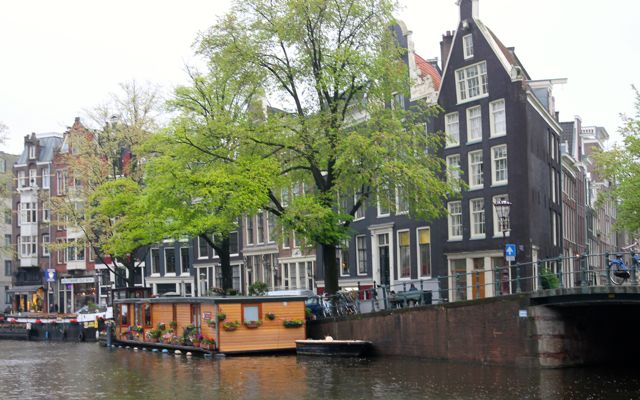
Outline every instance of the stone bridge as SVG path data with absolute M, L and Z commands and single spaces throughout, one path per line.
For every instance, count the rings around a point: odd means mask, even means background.
M 615 287 L 585 287 L 547 290 L 530 293 L 400 309 L 310 322 L 308 335 L 316 339 L 329 335 L 337 339 L 360 339 L 373 341 L 375 355 L 405 356 L 500 365 L 511 365 L 533 367 L 561 367 L 587 365 L 632 363 L 640 359 L 640 347 L 634 344 L 635 335 L 640 333 L 640 288 L 633 286 Z

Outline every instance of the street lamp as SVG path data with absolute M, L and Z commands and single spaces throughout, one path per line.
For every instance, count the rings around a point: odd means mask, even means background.
M 502 233 L 503 241 L 503 255 L 506 262 L 506 234 L 505 232 L 509 230 L 508 224 L 510 208 L 512 203 L 507 200 L 503 199 L 498 199 L 493 204 L 499 223 L 499 228 Z M 506 274 L 507 282 L 509 282 L 509 269 L 505 270 Z M 500 290 L 502 295 L 503 288 L 501 283 L 500 286 Z M 504 278 L 500 280 L 504 281 Z

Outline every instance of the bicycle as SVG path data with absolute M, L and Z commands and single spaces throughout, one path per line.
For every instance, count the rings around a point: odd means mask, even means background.
M 630 269 L 624 262 L 623 258 L 623 254 L 619 253 L 612 255 L 616 258 L 612 259 L 607 258 L 609 270 L 609 279 L 611 283 L 618 286 L 624 284 L 631 276 Z M 640 254 L 631 253 L 632 265 L 634 272 L 638 270 L 638 266 L 640 263 Z

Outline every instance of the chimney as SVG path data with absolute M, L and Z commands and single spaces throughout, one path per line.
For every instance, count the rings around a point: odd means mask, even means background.
M 442 41 L 440 42 L 441 56 L 441 61 L 442 65 L 441 68 L 444 73 L 448 60 L 448 58 L 452 44 L 453 40 L 453 36 L 455 31 L 447 31 L 442 37 Z
M 471 19 L 477 19 L 479 15 L 479 0 L 458 0 L 458 4 L 460 8 L 460 21 Z

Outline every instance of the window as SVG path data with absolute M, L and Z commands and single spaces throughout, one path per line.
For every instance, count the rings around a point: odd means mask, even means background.
M 20 236 L 20 245 L 21 257 L 37 257 L 37 236 Z
M 180 249 L 181 265 L 181 273 L 184 274 L 188 274 L 190 266 L 189 249 L 188 247 L 181 247 Z
M 12 235 L 10 234 L 5 234 L 5 247 L 10 248 L 12 243 Z
M 356 211 L 354 216 L 354 220 L 357 220 L 364 219 L 365 215 L 366 206 L 366 202 L 363 200 L 360 206 Z M 356 204 L 359 198 L 359 194 L 355 194 L 354 197 L 354 205 Z
M 144 323 L 146 327 L 152 327 L 151 308 L 149 303 L 145 303 L 144 305 L 143 303 L 143 309 Z
M 469 152 L 469 189 L 477 189 L 482 188 L 484 182 L 483 179 L 483 157 L 482 150 L 478 150 L 480 151 Z
M 5 276 L 8 277 L 12 275 L 12 261 L 10 260 L 5 260 L 4 264 L 4 268 Z
M 290 231 L 287 230 L 283 228 L 282 235 L 282 247 L 283 249 L 287 249 L 290 248 Z
M 58 195 L 62 195 L 66 193 L 66 172 L 61 170 L 57 170 L 59 171 L 56 171 L 56 192 Z
M 446 157 L 447 171 L 447 182 L 454 182 L 460 178 L 460 154 L 455 154 Z
M 294 230 L 293 235 L 293 244 L 294 248 L 300 248 L 302 244 L 301 238 L 299 233 L 296 233 Z
M 26 172 L 23 170 L 19 171 L 18 172 L 18 186 L 19 188 L 23 188 L 27 186 Z
M 66 249 L 66 262 L 77 261 L 84 261 L 85 257 L 85 253 L 84 244 L 79 242 L 74 239 L 68 239 L 68 246 Z M 81 246 L 76 246 L 77 242 Z
M 281 193 L 281 203 L 282 207 L 286 207 L 288 206 L 289 196 L 289 189 L 287 188 L 283 188 Z
M 418 261 L 420 277 L 431 277 L 431 263 L 430 256 L 431 258 L 430 237 L 430 228 L 420 228 L 417 230 L 418 246 Z
M 239 248 L 238 233 L 239 232 L 235 231 L 229 234 L 229 249 L 230 255 L 235 255 L 239 254 Z
M 556 214 L 553 210 L 551 213 L 552 231 L 553 246 L 557 246 L 558 245 L 557 226 L 557 221 Z
M 257 215 L 257 243 L 260 243 L 259 244 L 264 242 L 264 214 L 261 210 Z
M 37 223 L 37 212 L 36 203 L 21 203 L 21 224 L 28 223 Z
M 473 142 L 482 140 L 482 124 L 481 109 L 479 105 L 475 107 L 471 107 L 466 110 L 467 120 L 467 131 L 468 133 L 467 142 Z
M 45 189 L 49 189 L 50 187 L 50 170 L 48 166 L 43 168 L 42 169 L 42 187 Z
M 358 275 L 363 275 L 367 273 L 367 250 L 366 241 L 367 237 L 363 235 L 359 236 L 356 236 L 357 267 L 357 271 Z
M 505 103 L 504 99 L 494 101 L 489 104 L 490 110 L 490 134 L 492 137 L 506 135 L 506 124 L 505 107 Z
M 556 186 L 556 174 L 554 170 L 555 169 L 551 169 L 551 186 L 552 202 L 555 203 L 556 203 L 557 199 Z
M 463 36 L 463 43 L 464 59 L 468 59 L 473 57 L 474 53 L 473 43 L 473 39 L 471 34 L 470 34 Z
M 151 274 L 159 274 L 160 259 L 159 258 L 159 249 L 157 248 L 152 248 L 150 251 L 150 261 L 151 265 L 150 266 L 150 270 Z
M 504 236 L 509 236 L 510 227 L 510 223 L 509 208 L 506 208 L 507 212 L 504 218 L 501 221 L 498 216 L 494 206 L 493 208 L 493 215 L 494 237 L 501 237 L 504 231 Z M 493 197 L 493 204 L 502 201 L 508 201 L 510 196 L 506 195 L 498 195 Z
M 493 166 L 492 171 L 492 184 L 495 185 L 505 184 L 508 183 L 508 174 L 507 151 L 507 144 L 503 145 L 497 146 L 491 149 L 492 162 Z
M 350 274 L 349 258 L 348 249 L 349 242 L 346 240 L 336 247 L 336 260 L 338 264 L 340 271 L 340 276 L 349 276 Z
M 401 187 L 396 187 L 396 214 L 405 214 L 409 212 L 409 205 L 406 199 L 406 197 L 404 191 Z
M 4 212 L 4 223 L 7 224 L 11 225 L 12 223 L 12 210 L 8 209 L 7 208 Z
M 243 323 L 259 321 L 261 313 L 260 310 L 260 306 L 259 304 L 257 305 L 243 305 L 242 308 L 242 317 Z
M 175 274 L 176 272 L 176 264 L 175 249 L 171 247 L 170 248 L 166 248 L 164 249 L 165 257 L 165 273 L 168 274 Z
M 456 201 L 448 203 L 448 228 L 449 240 L 458 240 L 462 239 L 462 209 L 460 201 Z
M 47 202 L 43 202 L 42 219 L 45 222 L 49 222 L 50 220 L 50 211 L 49 206 Z
M 42 237 L 42 252 L 43 256 L 48 256 L 50 255 L 49 248 L 50 237 L 49 234 L 43 234 Z
M 471 226 L 471 238 L 485 238 L 485 222 L 484 199 L 471 199 L 470 202 Z
M 390 210 L 388 206 L 390 200 L 386 192 L 388 190 L 385 188 L 380 189 L 386 193 L 378 193 L 378 198 L 377 207 L 378 217 L 382 217 L 389 216 L 390 214 Z
M 268 243 L 273 243 L 275 240 L 275 215 L 268 213 L 266 215 L 267 220 L 268 232 L 268 240 L 267 238 Z
M 249 245 L 253 244 L 254 228 L 253 222 L 253 218 L 252 217 L 248 217 L 247 216 L 246 221 L 247 245 L 248 244 Z
M 204 259 L 208 257 L 208 244 L 205 238 L 199 235 L 198 240 L 198 258 L 200 259 Z
M 447 114 L 445 116 L 445 132 L 447 136 L 447 147 L 459 145 L 460 141 L 459 134 L 459 115 L 457 111 L 453 113 Z
M 29 179 L 28 184 L 31 188 L 32 187 L 36 186 L 37 182 L 37 170 L 36 168 L 33 168 L 29 169 Z
M 121 315 L 120 313 L 121 320 L 121 324 L 122 326 L 126 326 L 129 324 L 128 313 L 128 305 L 126 304 L 122 304 L 121 307 Z
M 457 98 L 459 103 L 476 99 L 488 95 L 487 82 L 486 62 L 484 61 L 479 63 L 456 70 Z
M 29 159 L 35 159 L 36 157 L 36 146 L 34 145 L 28 145 L 28 149 L 29 155 L 28 153 Z
M 398 249 L 399 271 L 399 278 L 411 278 L 411 263 L 410 240 L 410 236 L 409 231 L 398 231 Z

